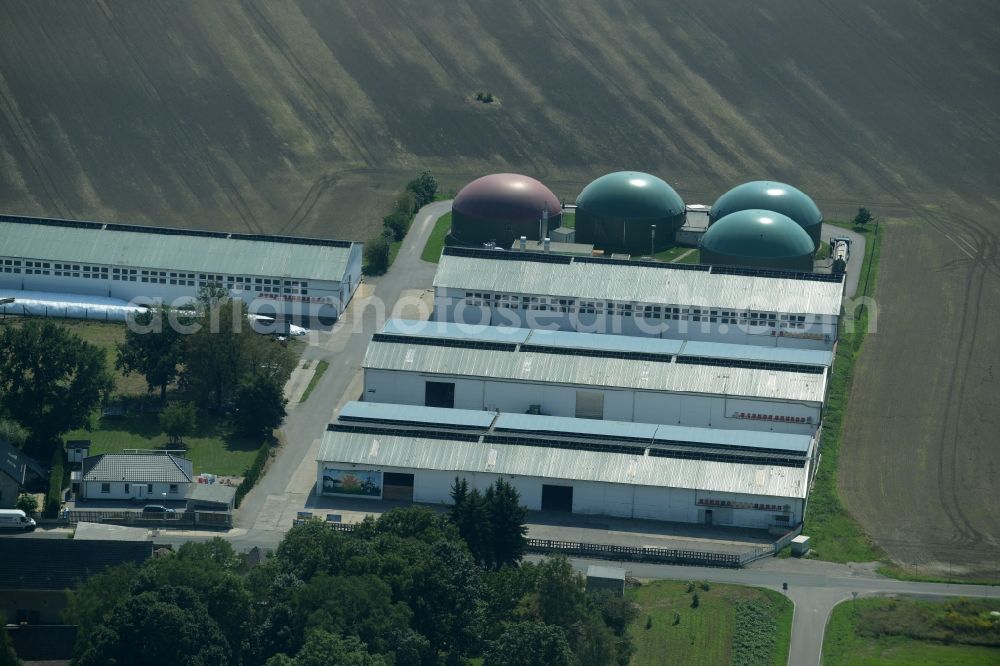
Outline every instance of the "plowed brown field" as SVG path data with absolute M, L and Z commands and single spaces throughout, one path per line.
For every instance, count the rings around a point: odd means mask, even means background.
M 829 217 L 843 216 L 861 204 L 904 222 L 889 226 L 882 263 L 879 327 L 863 354 L 843 449 L 841 482 L 848 505 L 893 557 L 937 571 L 960 567 L 977 574 L 993 571 L 998 553 L 1000 503 L 990 491 L 1000 476 L 999 372 L 997 231 L 1000 160 L 1000 11 L 994 2 L 817 2 L 533 0 L 519 3 L 319 0 L 205 2 L 0 0 L 0 211 L 143 223 L 355 238 L 370 236 L 400 185 L 422 167 L 434 170 L 447 190 L 489 171 L 513 170 L 539 177 L 569 200 L 595 175 L 621 168 L 651 171 L 671 182 L 688 201 L 706 203 L 742 180 L 763 177 L 790 181 L 813 195 Z M 469 101 L 478 90 L 490 90 L 500 101 L 488 107 Z

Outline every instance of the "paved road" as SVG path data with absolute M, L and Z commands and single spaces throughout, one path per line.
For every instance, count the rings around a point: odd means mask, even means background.
M 866 237 L 851 230 L 831 225 L 823 225 L 820 238 L 828 243 L 832 237 L 844 236 L 851 239 L 851 252 L 847 268 L 845 294 L 848 298 L 853 298 L 857 292 L 860 280 L 863 273 L 863 259 L 865 255 Z
M 293 485 L 297 473 L 301 476 L 303 463 L 311 464 L 309 457 L 314 441 L 321 436 L 333 416 L 335 408 L 361 366 L 370 338 L 391 311 L 378 305 L 379 301 L 394 307 L 405 290 L 430 289 L 436 265 L 421 261 L 420 255 L 436 220 L 450 210 L 451 200 L 431 203 L 419 210 L 391 269 L 383 276 L 369 280 L 360 287 L 344 315 L 332 331 L 310 333 L 303 359 L 325 360 L 331 365 L 306 402 L 292 406 L 281 431 L 285 443 L 266 474 L 244 500 L 235 520 L 236 527 L 245 531 L 248 540 L 275 544 L 291 523 L 289 513 L 303 506 L 301 484 Z

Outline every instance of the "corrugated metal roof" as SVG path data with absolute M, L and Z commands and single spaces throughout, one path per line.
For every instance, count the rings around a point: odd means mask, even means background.
M 84 460 L 83 482 L 104 482 L 123 481 L 131 483 L 186 483 L 191 481 L 191 461 L 168 454 L 104 454 Z
M 718 274 L 706 271 L 670 270 L 650 266 L 609 263 L 574 262 L 563 264 L 491 259 L 487 256 L 466 257 L 446 255 L 441 256 L 433 286 L 455 289 L 544 296 L 560 296 L 597 300 L 807 314 L 838 315 L 841 307 L 843 283 L 827 282 L 775 277 Z
M 789 348 L 783 347 L 771 347 L 698 341 L 685 341 L 678 354 L 686 356 L 718 358 L 820 366 L 829 367 L 833 362 L 834 355 L 832 351 L 822 350 Z
M 352 248 L 346 247 L 175 234 L 162 234 L 0 221 L 0 238 L 4 239 L 1 252 L 5 256 L 69 261 L 90 264 L 116 265 L 190 272 L 208 272 L 231 275 L 290 277 L 334 281 L 343 280 Z
M 503 413 L 498 416 L 493 429 L 532 432 L 543 432 L 638 439 L 710 444 L 737 447 L 792 451 L 806 454 L 813 438 L 808 435 L 777 433 L 764 431 L 726 430 L 694 427 L 597 420 L 541 415 Z
M 497 418 L 494 429 L 524 432 L 541 432 L 557 434 L 568 434 L 590 436 L 640 439 L 649 442 L 653 440 L 657 429 L 657 424 L 610 421 L 541 415 L 509 413 L 501 413 Z
M 760 369 L 667 363 L 653 361 L 530 352 L 511 352 L 372 341 L 366 352 L 363 368 L 470 377 L 655 391 L 708 394 L 822 403 L 825 391 L 826 375 Z
M 369 402 L 352 401 L 345 404 L 339 413 L 340 419 L 353 420 L 388 421 L 410 423 L 432 424 L 456 427 L 480 428 L 485 429 L 490 427 L 496 415 L 495 412 L 419 406 Z
M 531 333 L 531 329 L 456 323 L 437 321 L 419 320 L 387 319 L 380 332 L 388 334 L 463 340 L 473 340 L 487 342 L 499 342 L 515 344 L 523 343 Z
M 672 355 L 676 354 L 699 357 L 822 366 L 829 367 L 833 360 L 833 352 L 822 350 L 774 347 L 621 335 L 611 335 L 566 331 L 502 327 L 448 322 L 388 319 L 383 326 L 381 333 L 407 336 L 488 342 L 500 342 L 572 349 L 612 351 L 616 352 Z
M 326 432 L 317 457 L 318 461 L 381 468 L 387 467 L 458 472 L 480 472 L 541 478 L 680 488 L 720 492 L 795 498 L 805 498 L 809 466 L 798 468 L 632 455 L 605 452 L 542 448 L 503 444 L 487 444 L 408 436 L 336 432 Z

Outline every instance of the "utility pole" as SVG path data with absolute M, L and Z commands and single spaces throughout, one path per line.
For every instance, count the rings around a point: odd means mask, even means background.
M 655 241 L 656 225 L 652 223 L 651 227 L 651 250 L 650 254 L 651 260 L 655 254 Z

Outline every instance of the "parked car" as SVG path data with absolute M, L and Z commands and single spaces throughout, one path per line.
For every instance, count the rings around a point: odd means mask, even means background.
M 176 510 L 160 505 L 147 505 L 143 507 L 142 512 L 144 515 L 148 515 L 152 517 L 165 515 L 166 514 L 174 514 Z
M 0 510 L 0 528 L 5 529 L 19 529 L 25 531 L 35 530 L 36 524 L 35 520 L 27 516 L 23 510 L 17 510 L 13 509 L 9 510 Z

